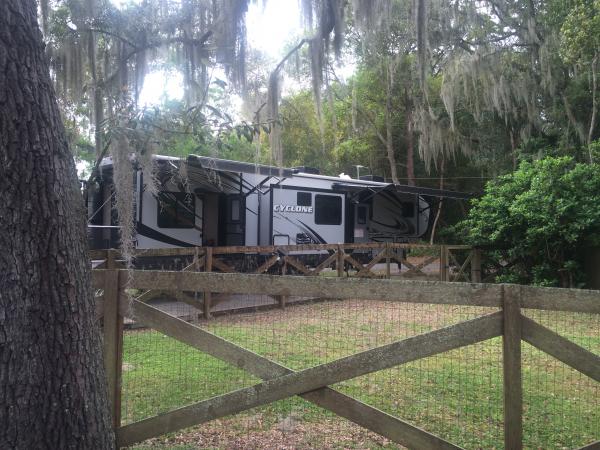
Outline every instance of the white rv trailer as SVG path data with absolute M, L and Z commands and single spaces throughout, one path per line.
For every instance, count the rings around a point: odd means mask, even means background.
M 351 179 L 319 175 L 316 170 L 303 168 L 281 168 L 192 155 L 185 159 L 156 155 L 156 176 L 159 181 L 159 194 L 155 196 L 146 190 L 142 172 L 133 162 L 135 201 L 135 244 L 140 249 L 212 245 L 231 246 L 280 245 L 379 242 L 410 242 L 424 235 L 429 227 L 431 199 L 445 197 L 466 200 L 470 195 L 457 192 L 387 183 L 370 179 Z M 118 225 L 115 220 L 112 180 L 112 160 L 106 157 L 99 166 L 98 180 L 93 188 L 88 190 L 88 202 L 91 248 L 112 248 L 118 246 Z

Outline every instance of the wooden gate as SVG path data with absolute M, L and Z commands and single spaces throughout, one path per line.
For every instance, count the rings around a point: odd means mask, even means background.
M 522 420 L 523 402 L 521 363 L 521 341 L 527 342 L 600 383 L 600 357 L 522 314 L 520 308 L 600 314 L 600 293 L 595 291 L 538 288 L 522 286 L 391 280 L 355 279 L 185 272 L 94 270 L 94 288 L 103 289 L 102 303 L 98 309 L 104 318 L 104 346 L 108 383 L 118 447 L 126 446 L 154 437 L 297 395 L 315 404 L 409 448 L 455 449 L 459 447 L 441 438 L 328 387 L 339 382 L 480 342 L 503 335 L 504 409 L 505 449 L 521 449 L 523 440 Z M 285 296 L 299 291 L 305 295 L 355 299 L 476 306 L 498 308 L 496 312 L 358 353 L 300 371 L 295 371 L 137 300 L 128 300 L 124 288 L 149 290 L 204 291 L 227 293 L 252 293 Z M 133 316 L 145 325 L 263 379 L 261 383 L 123 426 L 120 419 L 121 365 L 124 316 Z M 596 448 L 600 443 L 596 442 L 583 448 Z

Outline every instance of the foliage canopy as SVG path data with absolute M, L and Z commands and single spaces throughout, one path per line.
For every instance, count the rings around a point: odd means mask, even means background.
M 572 164 L 599 162 L 589 143 L 599 138 L 598 75 L 600 48 L 599 0 L 551 0 L 547 1 L 445 0 L 301 0 L 305 34 L 289 43 L 287 56 L 276 66 L 257 50 L 246 49 L 245 13 L 252 0 L 150 0 L 125 2 L 119 9 L 109 0 L 59 0 L 41 3 L 51 73 L 76 145 L 96 160 L 108 152 L 128 167 L 128 153 L 138 153 L 145 172 L 152 172 L 152 153 L 193 153 L 265 163 L 315 166 L 330 174 L 355 173 L 358 164 L 395 182 L 479 192 L 485 180 L 517 169 L 520 161 L 569 155 Z M 180 73 L 184 81 L 184 99 L 150 109 L 138 106 L 137 100 L 146 72 L 166 69 Z M 332 55 L 342 61 L 349 55 L 356 70 L 351 78 L 339 80 Z M 285 77 L 308 77 L 303 89 L 280 98 Z M 227 98 L 233 93 L 241 94 L 245 101 L 244 122 L 231 113 Z M 541 270 L 537 275 L 525 273 L 522 278 L 543 284 L 565 283 Z M 446 212 L 440 223 L 450 222 L 467 210 L 462 205 Z M 91 139 L 82 139 L 76 128 L 87 130 Z M 216 79 L 214 69 L 221 70 L 228 81 Z M 512 177 L 518 177 L 526 166 L 522 166 Z M 472 241 L 478 230 L 468 233 Z
M 583 285 L 582 266 L 586 248 L 600 245 L 600 164 L 576 163 L 571 156 L 548 157 L 532 162 L 523 161 L 516 171 L 487 183 L 484 196 L 474 201 L 468 217 L 457 226 L 466 236 L 467 242 L 473 245 L 490 247 L 494 261 L 501 261 L 504 268 L 497 277 L 497 281 L 552 286 L 566 286 Z

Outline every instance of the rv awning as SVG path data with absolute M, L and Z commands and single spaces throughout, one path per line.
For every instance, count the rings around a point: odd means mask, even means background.
M 238 173 L 245 173 L 258 174 L 266 176 L 291 177 L 293 174 L 293 170 L 288 168 L 282 168 L 278 167 L 227 160 L 202 156 L 190 155 L 187 159 L 187 163 L 194 166 L 198 166 L 204 169 L 223 171 Z
M 455 191 L 413 186 L 405 185 L 396 185 L 391 183 L 384 185 L 376 185 L 368 186 L 341 182 L 339 183 L 333 183 L 332 187 L 335 190 L 347 192 L 358 193 L 363 191 L 375 194 L 382 191 L 393 191 L 401 193 L 414 194 L 426 196 L 455 199 L 460 200 L 467 200 L 473 197 L 473 194 Z

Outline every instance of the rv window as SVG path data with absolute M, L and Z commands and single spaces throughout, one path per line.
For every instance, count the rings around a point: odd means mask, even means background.
M 240 220 L 240 200 L 238 199 L 231 199 L 230 207 L 231 217 L 231 221 L 234 222 L 239 222 Z
M 297 205 L 300 206 L 312 206 L 312 197 L 311 193 L 307 192 L 298 192 L 297 195 Z
M 403 217 L 414 217 L 415 209 L 415 204 L 411 202 L 402 202 L 402 213 Z
M 321 225 L 340 225 L 342 222 L 342 199 L 340 196 L 324 195 L 315 195 L 315 223 Z
M 160 192 L 158 195 L 158 203 L 157 224 L 159 228 L 193 228 L 195 220 L 195 200 L 192 194 L 181 192 Z

